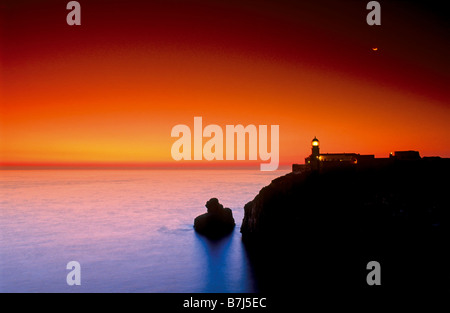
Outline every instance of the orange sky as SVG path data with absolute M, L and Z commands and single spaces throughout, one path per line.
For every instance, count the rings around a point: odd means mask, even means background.
M 136 8 L 128 9 L 131 5 L 117 2 L 105 12 L 101 7 L 82 6 L 82 26 L 69 27 L 65 22 L 66 10 L 55 9 L 56 1 L 43 1 L 40 7 L 46 19 L 33 15 L 39 4 L 2 7 L 3 23 L 0 78 L 1 82 L 0 161 L 2 165 L 22 164 L 156 164 L 177 165 L 170 153 L 175 138 L 170 137 L 171 128 L 178 124 L 188 124 L 193 130 L 193 116 L 203 116 L 203 125 L 218 124 L 224 128 L 228 124 L 280 125 L 280 163 L 302 162 L 310 152 L 310 141 L 315 135 L 321 140 L 321 152 L 353 152 L 386 156 L 393 150 L 418 150 L 425 156 L 436 155 L 450 157 L 450 113 L 448 85 L 449 77 L 447 51 L 438 51 L 448 46 L 439 23 L 427 25 L 435 31 L 433 40 L 417 27 L 404 36 L 414 37 L 417 44 L 434 44 L 432 51 L 422 48 L 410 52 L 410 42 L 395 35 L 404 31 L 403 24 L 389 23 L 388 17 L 398 11 L 398 7 L 386 8 L 386 33 L 371 29 L 365 22 L 366 8 L 356 8 L 349 2 L 339 26 L 335 27 L 332 17 L 325 23 L 314 5 L 308 6 L 307 18 L 294 20 L 291 10 L 254 7 L 233 2 L 208 7 L 201 1 L 193 1 L 190 12 L 160 3 L 146 15 Z M 157 8 L 158 16 L 152 19 L 152 14 Z M 325 15 L 332 15 L 332 5 Z

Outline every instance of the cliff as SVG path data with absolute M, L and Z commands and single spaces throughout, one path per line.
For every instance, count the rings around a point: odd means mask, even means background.
M 382 269 L 382 286 L 376 286 L 377 291 L 410 290 L 447 290 L 450 277 L 447 267 L 450 260 L 446 255 L 448 244 L 450 221 L 450 200 L 448 196 L 450 167 L 448 159 L 432 158 L 413 161 L 401 161 L 375 168 L 355 166 L 318 172 L 291 173 L 273 180 L 271 184 L 263 188 L 255 198 L 244 206 L 245 213 L 241 229 L 243 240 L 257 273 L 261 290 L 291 290 L 292 283 L 299 282 L 309 293 L 314 290 L 340 292 L 374 290 L 366 284 L 367 263 L 374 260 L 380 262 Z

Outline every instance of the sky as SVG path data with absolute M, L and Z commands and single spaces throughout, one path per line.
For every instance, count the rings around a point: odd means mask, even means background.
M 384 157 L 396 150 L 419 150 L 422 156 L 450 157 L 450 82 L 449 39 L 450 23 L 444 7 L 436 1 L 381 1 L 381 25 L 369 26 L 366 21 L 368 1 L 348 1 L 184 0 L 137 1 L 99 0 L 81 1 L 81 26 L 70 26 L 66 23 L 67 1 L 45 0 L 37 1 L 0 1 L 0 166 L 59 165 L 150 165 L 177 166 L 171 155 L 171 148 L 176 139 L 171 137 L 171 128 L 183 123 L 193 128 L 195 116 L 202 116 L 204 126 L 215 123 L 225 129 L 225 125 L 279 125 L 279 151 L 281 164 L 302 163 L 311 152 L 311 141 L 315 136 L 320 140 L 322 153 L 353 152 Z M 182 164 L 213 166 L 227 164 L 227 162 L 186 161 Z M 248 163 L 235 161 L 231 165 Z

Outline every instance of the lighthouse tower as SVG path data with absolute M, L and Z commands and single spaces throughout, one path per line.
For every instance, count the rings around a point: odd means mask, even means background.
M 320 154 L 319 141 L 315 136 L 311 143 L 312 149 L 312 153 L 310 157 L 310 165 L 312 170 L 318 170 L 319 168 L 320 163 L 319 158 Z
M 312 147 L 312 152 L 311 157 L 314 158 L 318 159 L 318 158 L 320 154 L 319 143 L 319 141 L 315 136 L 311 143 Z

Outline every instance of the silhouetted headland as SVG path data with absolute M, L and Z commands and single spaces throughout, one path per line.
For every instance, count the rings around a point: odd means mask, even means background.
M 235 226 L 235 222 L 230 208 L 224 208 L 222 204 L 220 204 L 217 198 L 211 198 L 205 205 L 207 209 L 207 213 L 201 215 L 195 218 L 194 223 L 194 227 L 196 231 L 208 237 L 213 238 L 218 238 L 223 236 L 229 233 L 233 230 Z
M 336 166 L 340 161 L 333 161 L 335 166 L 317 162 L 313 167 L 305 167 L 274 180 L 260 191 L 258 195 L 244 207 L 245 213 L 241 229 L 242 237 L 255 270 L 261 291 L 300 291 L 313 294 L 346 294 L 353 292 L 365 292 L 370 295 L 410 292 L 450 291 L 449 253 L 450 205 L 449 190 L 450 160 L 438 157 L 422 158 L 417 154 L 410 152 L 400 157 L 371 163 L 350 161 L 343 166 Z M 369 261 L 378 261 L 381 266 L 381 286 L 369 286 L 365 279 L 369 272 L 366 268 Z

